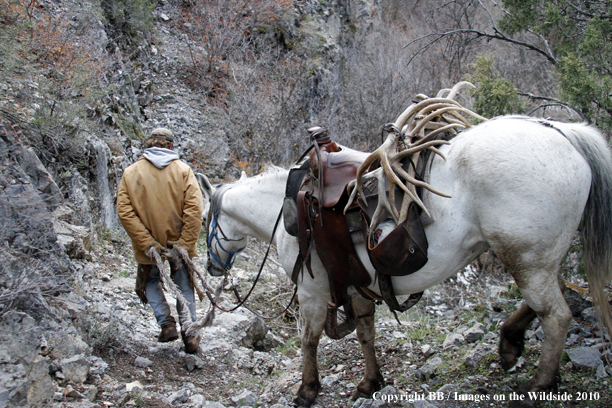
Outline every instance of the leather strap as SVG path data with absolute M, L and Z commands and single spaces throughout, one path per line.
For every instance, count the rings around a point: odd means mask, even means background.
M 371 280 L 370 275 L 361 262 L 352 243 L 346 219 L 342 211 L 343 203 L 331 208 L 322 208 L 318 217 L 323 217 L 325 228 L 316 219 L 314 223 L 314 239 L 318 255 L 324 262 L 330 283 L 332 302 L 336 307 L 346 304 L 350 299 L 347 293 L 348 286 L 365 287 L 370 286 Z
M 310 258 L 310 254 L 312 250 L 313 242 L 313 221 L 310 215 L 310 209 L 312 204 L 312 197 L 309 191 L 300 191 L 297 196 L 297 211 L 299 227 L 298 230 L 298 235 L 299 251 L 298 260 L 301 256 L 301 263 L 305 263 L 310 275 L 313 280 L 315 278 L 311 268 Z M 297 275 L 295 275 L 295 266 L 291 280 L 295 277 L 294 283 L 297 283 Z

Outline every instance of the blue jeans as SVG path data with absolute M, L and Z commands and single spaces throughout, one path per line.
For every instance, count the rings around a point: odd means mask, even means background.
M 157 323 L 163 328 L 177 324 L 174 318 L 171 314 L 170 309 L 165 297 L 160 280 L 159 271 L 156 265 L 151 265 L 149 276 L 145 287 L 146 297 L 153 310 Z M 173 274 L 173 280 L 178 287 L 182 294 L 189 303 L 189 312 L 192 322 L 196 322 L 196 309 L 194 291 L 190 284 L 188 273 L 186 269 L 185 265 L 182 261 L 180 266 Z M 177 310 L 180 320 L 182 309 L 177 299 Z M 181 326 L 188 322 L 180 321 Z

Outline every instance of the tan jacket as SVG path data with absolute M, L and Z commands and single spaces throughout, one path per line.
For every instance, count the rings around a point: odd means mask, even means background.
M 174 160 L 163 169 L 159 169 L 143 157 L 124 170 L 117 197 L 117 212 L 124 228 L 132 240 L 136 262 L 143 264 L 155 264 L 144 252 L 148 248 L 158 242 L 165 247 L 168 240 L 175 240 L 188 251 L 190 257 L 196 257 L 196 243 L 201 229 L 203 208 L 202 195 L 197 181 L 190 167 L 180 160 Z

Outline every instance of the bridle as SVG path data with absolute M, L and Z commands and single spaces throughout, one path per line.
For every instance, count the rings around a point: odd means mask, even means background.
M 220 225 L 217 218 L 219 209 L 213 208 L 212 200 L 210 206 L 205 230 L 207 235 L 207 242 L 209 259 L 212 257 L 221 267 L 225 273 L 224 278 L 224 283 L 235 261 L 234 255 L 245 249 L 247 245 L 235 251 L 227 251 L 221 244 L 221 240 L 219 236 L 220 231 L 223 240 L 230 242 L 240 241 L 242 239 L 233 239 L 227 238 Z M 240 307 L 244 307 L 260 318 L 270 320 L 279 317 L 287 311 L 293 302 L 297 293 L 297 285 L 295 285 L 294 292 L 291 299 L 285 308 L 275 316 L 269 317 L 264 316 L 258 313 L 246 305 L 246 301 L 252 293 L 260 277 L 269 254 L 275 234 L 283 212 L 281 206 L 281 210 L 276 220 L 272 233 L 269 244 L 256 277 L 250 290 L 244 298 L 241 297 L 235 285 L 232 285 L 233 291 L 239 303 L 230 309 L 225 309 L 219 306 L 209 291 L 206 292 L 208 298 L 212 305 L 222 311 L 226 312 L 230 312 L 234 311 Z M 213 236 L 217 241 L 217 246 L 224 252 L 229 255 L 225 262 L 220 261 L 219 254 L 212 251 L 211 245 Z M 212 227 L 212 231 L 209 235 L 208 232 Z
M 209 257 L 215 260 L 226 273 L 232 268 L 235 261 L 235 255 L 245 249 L 246 245 L 243 247 L 234 251 L 227 251 L 221 244 L 221 240 L 232 242 L 240 241 L 243 239 L 231 239 L 226 236 L 218 222 L 218 208 L 213 209 L 211 204 L 209 220 L 206 227 L 208 253 Z M 219 252 L 214 252 L 211 245 L 213 239 L 215 237 L 217 245 L 224 253 L 228 254 L 226 261 L 222 262 L 219 256 Z M 209 229 L 212 228 L 212 232 L 208 234 Z M 218 236 L 220 232 L 221 237 Z

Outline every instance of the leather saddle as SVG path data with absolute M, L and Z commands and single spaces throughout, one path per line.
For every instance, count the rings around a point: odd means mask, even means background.
M 368 299 L 374 294 L 365 288 L 371 284 L 371 277 L 356 253 L 355 245 L 366 241 L 368 225 L 371 216 L 370 212 L 376 207 L 377 186 L 365 186 L 367 204 L 358 200 L 351 205 L 345 216 L 344 209 L 349 199 L 345 186 L 354 179 L 358 168 L 370 154 L 348 148 L 332 141 L 323 127 L 308 128 L 313 144 L 309 156 L 291 169 L 288 177 L 283 212 L 285 228 L 289 234 L 298 238 L 300 252 L 291 279 L 297 284 L 304 265 L 312 278 L 310 254 L 314 247 L 328 274 L 332 301 L 328 305 L 328 313 L 325 330 L 330 338 L 340 339 L 354 330 L 356 323 L 347 289 L 352 286 Z M 377 270 L 383 298 L 392 310 L 404 310 L 417 302 L 421 294 L 413 295 L 401 307 L 393 294 L 391 276 L 407 275 L 421 268 L 427 260 L 427 243 L 416 205 L 406 223 L 396 227 L 382 242 L 368 242 L 367 246 L 370 259 Z M 344 324 L 337 325 L 337 308 L 343 306 L 346 316 Z M 419 249 L 416 260 L 414 247 Z M 409 300 L 412 305 L 405 307 Z

